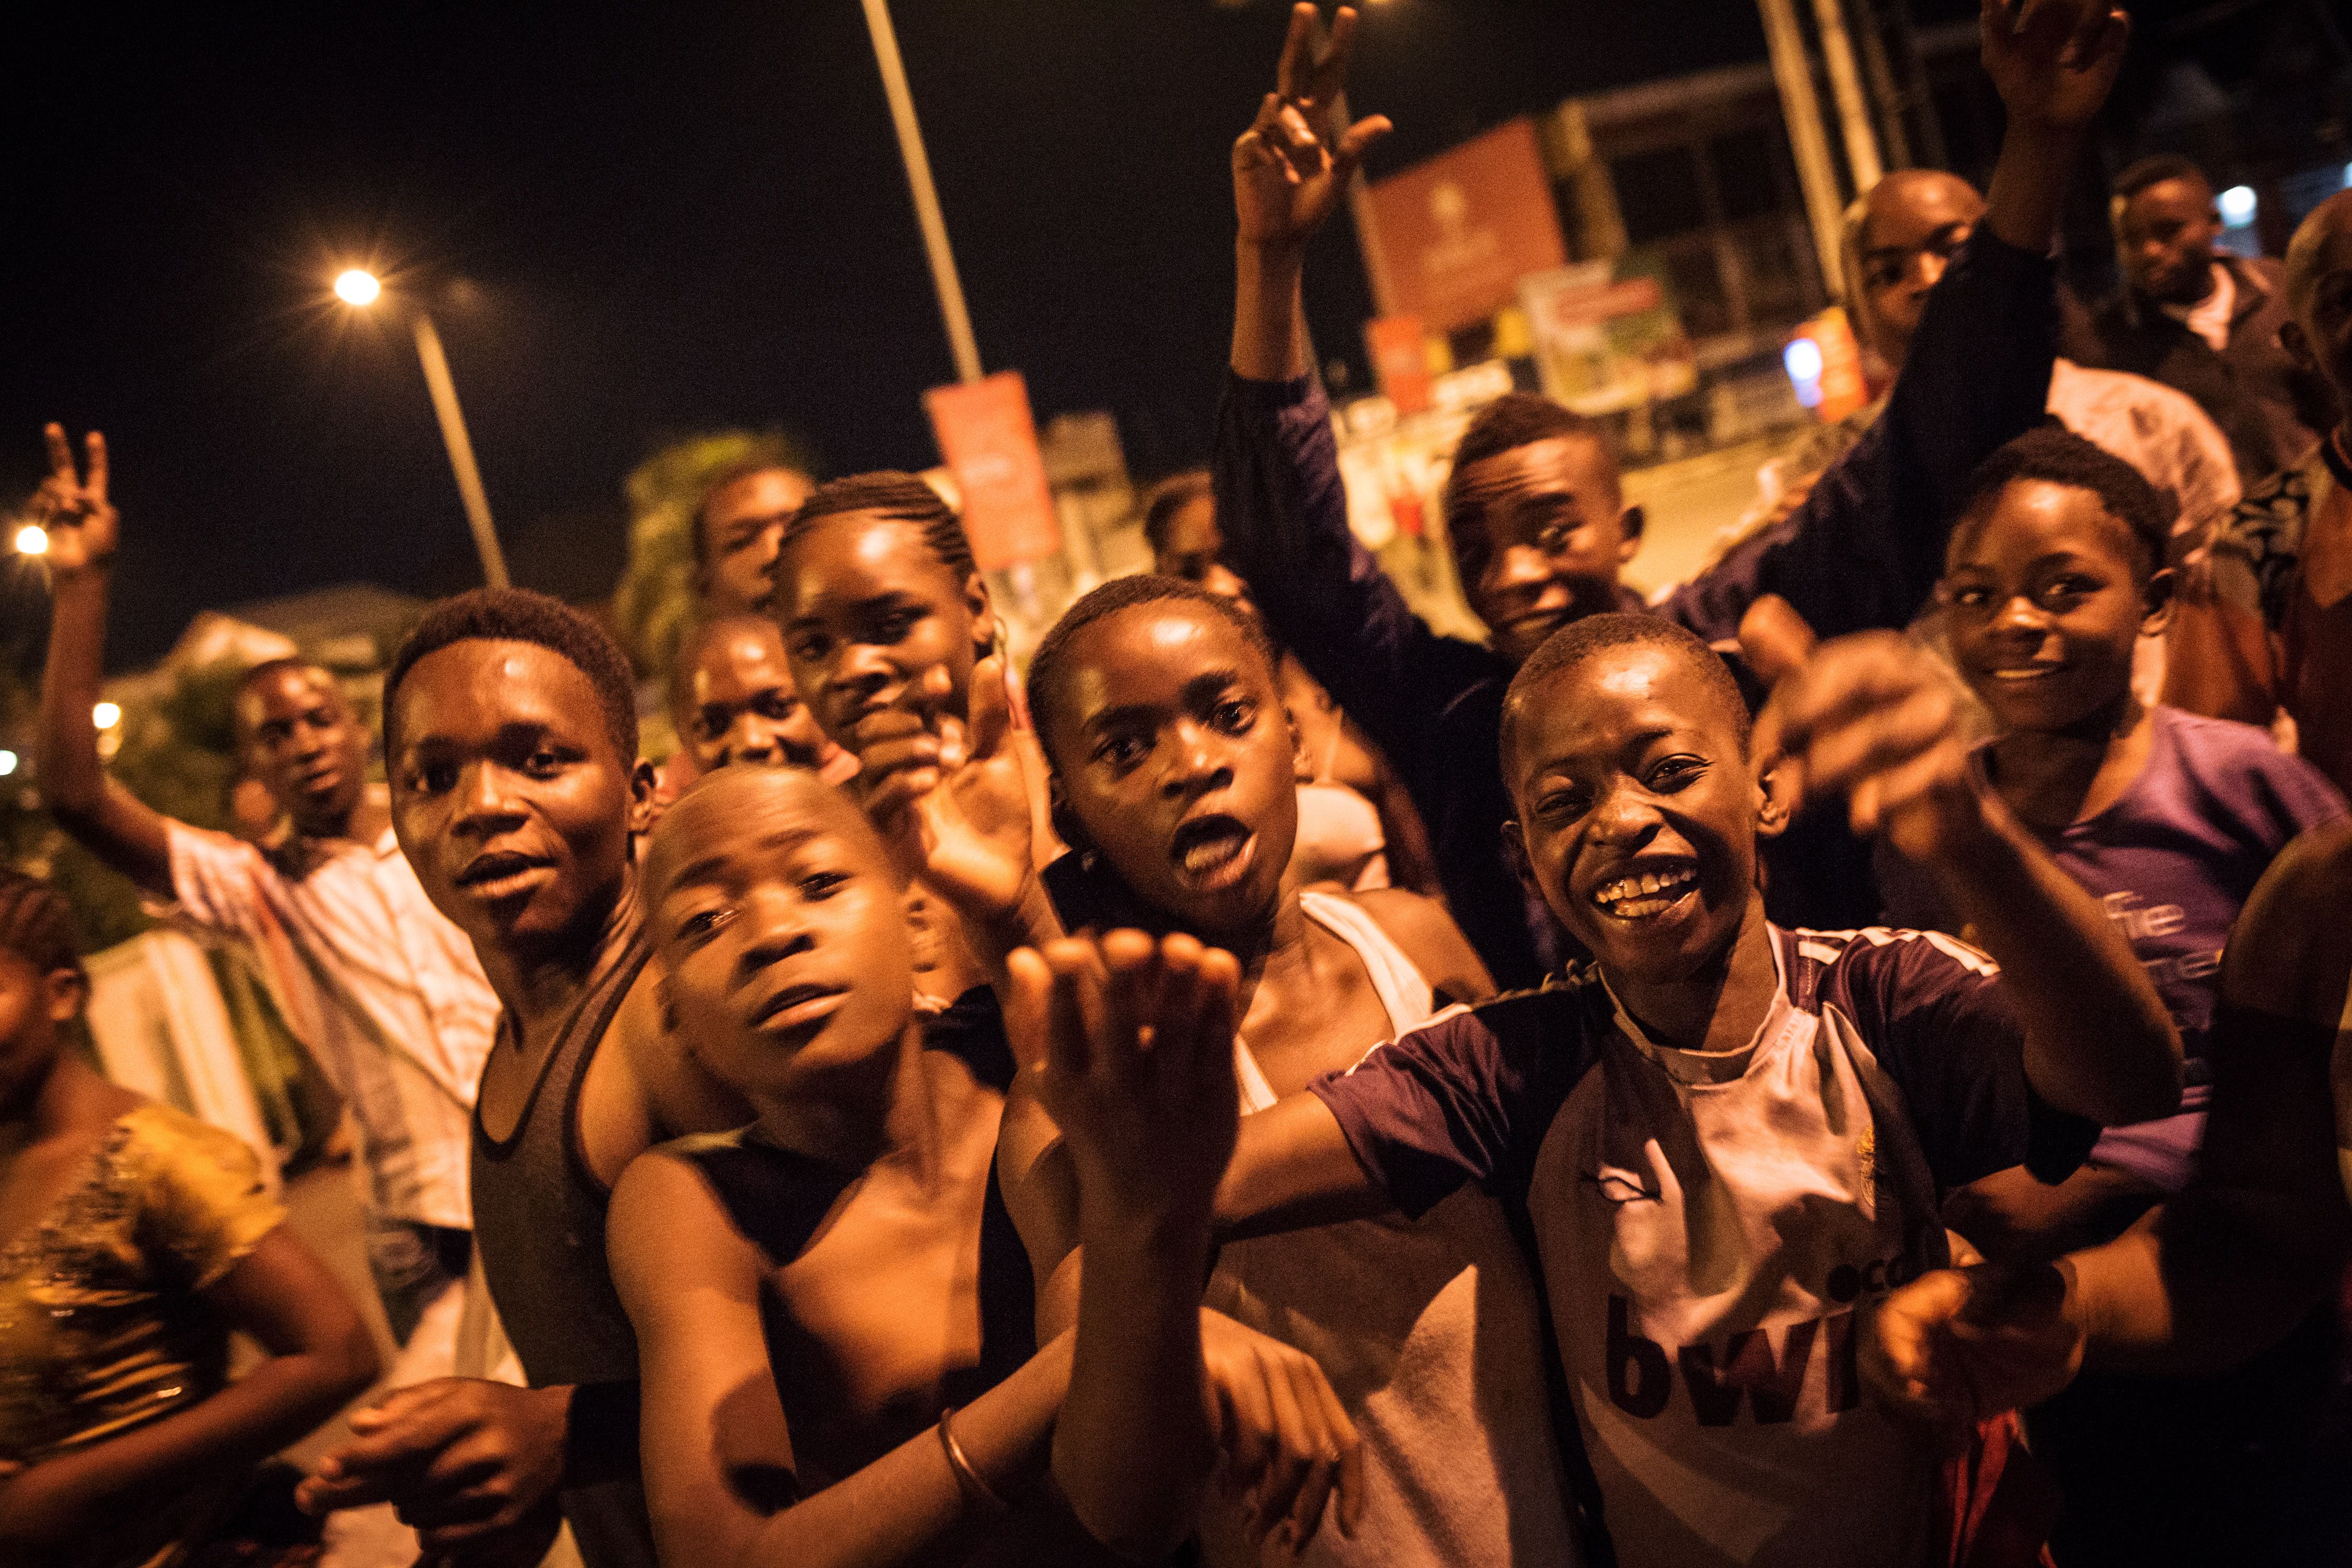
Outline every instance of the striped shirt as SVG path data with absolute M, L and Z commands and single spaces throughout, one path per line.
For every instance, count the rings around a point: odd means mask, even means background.
M 499 1006 L 467 937 L 432 907 L 389 828 L 373 843 L 298 839 L 271 856 L 235 837 L 172 822 L 168 826 L 173 896 L 193 920 L 250 938 L 292 1026 L 351 1110 L 362 1141 L 368 1207 L 380 1217 L 470 1229 L 467 1182 L 469 1118 L 479 1077 L 492 1043 Z

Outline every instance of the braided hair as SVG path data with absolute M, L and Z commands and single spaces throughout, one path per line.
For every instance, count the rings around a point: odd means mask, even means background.
M 894 470 L 882 470 L 835 479 L 817 487 L 785 524 L 779 550 L 789 550 L 825 519 L 851 513 L 868 512 L 912 525 L 939 563 L 961 584 L 978 570 L 959 514 L 928 484 L 913 474 Z

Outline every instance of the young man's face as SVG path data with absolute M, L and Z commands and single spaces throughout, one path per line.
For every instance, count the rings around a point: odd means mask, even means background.
M 1507 765 L 1528 868 L 1551 910 L 1610 973 L 1654 985 L 1699 977 L 1728 953 L 1756 889 L 1756 840 L 1764 798 L 1744 751 L 1732 696 L 1701 679 L 1683 651 L 1652 645 L 1604 649 L 1565 672 L 1519 720 Z
M 2342 423 L 2352 426 L 2352 203 L 2335 198 L 2306 221 L 2324 225 L 2316 249 L 2311 253 L 2310 282 L 2300 290 L 2300 303 L 2294 320 L 2282 326 L 2281 342 L 2300 365 L 2326 380 L 2333 390 Z
M 1907 171 L 1889 175 L 1872 193 L 1859 258 L 1864 335 L 1886 363 L 1899 370 L 1922 316 L 1929 293 L 1983 213 L 1983 203 L 1972 187 L 1955 176 L 1930 171 Z
M 753 613 L 764 605 L 772 588 L 772 574 L 784 523 L 813 490 L 807 477 L 793 469 L 774 468 L 745 476 L 708 499 L 701 516 L 699 590 L 706 613 L 713 616 Z
M 1171 517 L 1161 548 L 1155 553 L 1153 572 L 1193 583 L 1206 591 L 1230 600 L 1254 616 L 1258 614 L 1245 582 L 1221 561 L 1223 541 L 1216 521 L 1214 497 L 1203 493 L 1185 504 Z
M 530 642 L 470 638 L 450 644 L 418 659 L 396 690 L 391 731 L 399 749 L 390 766 L 394 825 L 401 845 L 434 905 L 482 947 L 529 959 L 592 940 L 626 871 L 631 831 L 642 823 L 651 791 L 651 772 L 620 754 L 606 730 L 596 689 L 587 675 L 559 653 Z
M 1475 461 L 1459 473 L 1453 489 L 1456 514 L 1448 519 L 1460 574 L 1472 609 L 1489 626 L 1496 650 L 1516 668 L 1557 628 L 1582 616 L 1615 610 L 1618 571 L 1638 547 L 1638 527 L 1630 527 L 1613 461 L 1599 438 L 1579 435 L 1547 438 Z
M 2116 221 L 2119 261 L 2134 290 L 2146 300 L 2190 306 L 2210 293 L 2214 242 L 2220 228 L 2211 194 L 2199 179 L 2177 178 L 2148 185 L 2125 201 Z
M 2089 489 L 2027 479 L 2003 487 L 1985 511 L 1964 520 L 1953 534 L 1940 595 L 1953 658 L 1960 672 L 2005 731 L 2062 731 L 2087 722 L 2107 722 L 2128 695 L 2134 650 L 2142 631 L 2160 626 L 2135 566 L 2125 527 Z M 2152 600 L 2160 611 L 2161 585 Z
M 237 742 L 246 773 L 261 783 L 302 834 L 337 837 L 345 832 L 364 790 L 368 740 L 339 690 L 323 672 L 282 667 L 249 680 L 236 694 L 234 710 Z
M 736 617 L 703 635 L 677 678 L 679 706 L 672 719 L 704 773 L 734 763 L 817 768 L 826 761 L 827 742 L 807 706 L 798 697 L 777 626 L 761 617 Z
M 1203 939 L 1239 938 L 1272 916 L 1297 830 L 1294 735 L 1262 651 L 1224 616 L 1205 606 L 1170 600 L 1141 604 L 1105 616 L 1080 630 L 1068 646 L 1065 693 L 1051 711 L 1050 731 L 1042 736 L 1062 795 L 1078 827 L 1122 882 L 1145 903 Z
M 811 1076 L 870 1063 L 901 1036 L 911 1012 L 915 972 L 902 889 L 869 826 L 848 799 L 804 772 L 740 769 L 712 778 L 684 795 L 656 828 L 646 862 L 651 924 L 664 970 L 663 994 L 680 1031 L 716 1076 L 755 1101 L 786 1098 Z
M 961 582 L 931 552 L 912 523 L 874 513 L 854 511 L 823 520 L 780 561 L 775 605 L 794 683 L 827 735 L 849 746 L 860 719 L 893 705 L 932 665 L 945 666 L 952 679 L 950 710 L 961 718 L 967 710 L 971 671 L 980 653 L 990 609 L 986 589 L 977 573 Z

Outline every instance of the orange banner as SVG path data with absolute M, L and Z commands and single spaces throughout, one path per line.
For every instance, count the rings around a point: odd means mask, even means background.
M 1063 544 L 1024 379 L 1018 372 L 1005 370 L 971 384 L 936 387 L 925 393 L 923 402 L 940 448 L 963 498 L 962 521 L 979 568 L 987 572 L 1057 554 Z
M 1364 328 L 1367 348 L 1380 390 L 1391 403 L 1400 416 L 1418 413 L 1431 406 L 1432 384 L 1423 324 L 1416 317 L 1392 316 L 1368 321 Z
M 1549 181 L 1531 120 L 1522 117 L 1369 187 L 1371 222 L 1361 231 L 1370 270 L 1385 280 L 1389 313 L 1416 316 L 1435 331 L 1447 332 L 1486 319 L 1514 300 L 1520 277 L 1564 266 L 1567 253 Z

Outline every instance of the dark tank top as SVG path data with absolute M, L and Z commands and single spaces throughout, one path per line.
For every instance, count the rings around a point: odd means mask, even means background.
M 782 1268 L 801 1256 L 835 1203 L 858 1175 L 757 1139 L 750 1131 L 691 1137 L 664 1145 L 664 1151 L 695 1164 L 737 1228 L 773 1267 Z M 981 1230 L 978 1289 L 982 1333 L 978 1364 L 950 1373 L 943 1383 L 943 1403 L 965 1406 L 1016 1371 L 1035 1353 L 1034 1278 L 1026 1253 L 1004 1203 L 992 1165 L 988 1177 Z M 1009 1089 L 1014 1068 L 992 991 L 978 987 L 925 1026 L 925 1047 L 953 1054 L 971 1070 L 976 1081 L 1001 1093 Z M 791 1327 L 773 1291 L 763 1283 L 759 1305 L 773 1376 L 779 1373 L 781 1347 L 792 1343 Z
M 512 1134 L 499 1142 L 488 1136 L 478 1107 L 473 1119 L 470 1175 L 476 1243 L 493 1302 L 531 1387 L 635 1383 L 639 1374 L 635 1335 L 611 1280 L 604 1240 L 609 1193 L 587 1167 L 578 1143 L 579 1096 L 598 1046 L 650 955 L 649 941 L 632 891 L 616 915 L 585 992 L 541 1067 Z M 657 1562 L 641 1481 L 634 1476 L 564 1490 L 562 1504 L 587 1568 L 656 1568 Z M 502 1015 L 497 1026 L 499 1043 L 512 1041 L 512 1020 Z

